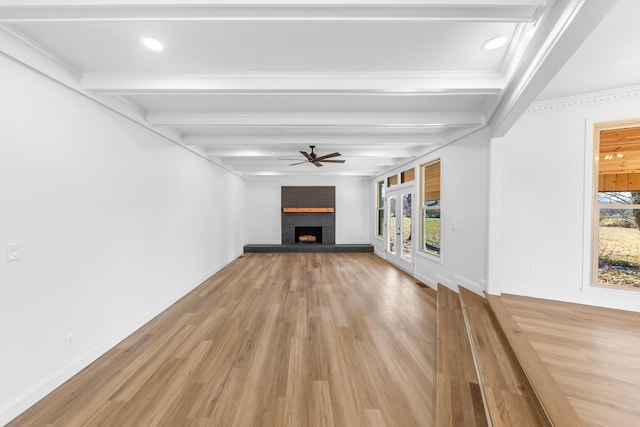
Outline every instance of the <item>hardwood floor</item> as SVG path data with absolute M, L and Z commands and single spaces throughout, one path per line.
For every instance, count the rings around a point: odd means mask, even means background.
M 474 361 L 460 302 L 459 295 L 445 286 L 439 283 L 437 294 L 437 368 L 436 427 L 484 427 L 488 425 Z
M 431 426 L 435 418 L 436 299 L 432 290 L 419 287 L 412 278 L 372 254 L 248 254 L 238 259 L 16 419 L 9 426 L 343 426 Z
M 548 419 L 528 381 L 490 309 L 486 299 L 459 286 L 459 293 L 462 307 L 468 322 L 468 328 L 475 354 L 481 385 L 484 391 L 486 407 L 491 419 L 491 425 L 497 427 L 503 426 L 534 427 L 551 426 Z
M 602 427 L 617 426 L 640 426 L 640 314 L 575 304 L 507 295 L 503 294 L 500 298 L 515 321 L 553 377 L 574 407 L 585 425 Z
M 542 405 L 549 419 L 554 426 L 573 427 L 583 427 L 584 424 L 564 393 L 530 344 L 528 340 L 510 314 L 499 296 L 486 295 L 486 299 L 510 346 L 538 399 Z

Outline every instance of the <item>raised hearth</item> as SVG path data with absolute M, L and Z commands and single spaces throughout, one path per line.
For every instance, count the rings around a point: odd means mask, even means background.
M 374 253 L 374 247 L 369 244 L 334 244 L 330 245 L 324 244 L 293 244 L 289 245 L 267 244 L 249 244 L 244 246 L 244 253 L 304 253 L 311 252 L 334 253 L 348 252 L 351 253 Z

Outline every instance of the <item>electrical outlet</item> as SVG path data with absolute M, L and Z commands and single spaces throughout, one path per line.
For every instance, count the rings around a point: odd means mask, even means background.
M 73 334 L 69 334 L 64 337 L 64 341 L 65 349 L 66 351 L 70 350 L 73 346 L 73 340 L 74 336 Z
M 537 278 L 541 276 L 541 274 L 540 267 L 532 265 L 531 268 L 531 277 Z

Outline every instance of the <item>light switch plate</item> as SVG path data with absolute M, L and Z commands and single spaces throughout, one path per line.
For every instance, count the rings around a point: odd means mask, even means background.
M 20 260 L 21 256 L 21 245 L 18 243 L 7 244 L 7 261 L 15 261 Z

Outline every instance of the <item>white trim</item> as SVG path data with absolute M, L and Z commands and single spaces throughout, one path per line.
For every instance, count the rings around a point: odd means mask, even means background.
M 600 104 L 609 102 L 618 101 L 629 98 L 636 98 L 640 97 L 640 85 L 607 90 L 599 91 L 573 96 L 560 98 L 532 103 L 530 108 L 526 112 L 527 114 L 574 108 L 587 105 Z
M 147 312 L 123 329 L 105 340 L 86 353 L 70 363 L 59 371 L 42 380 L 0 408 L 0 425 L 4 425 L 9 422 L 50 393 L 119 343 L 199 286 L 235 259 L 242 254 L 238 254 L 210 270 L 193 283 L 177 291 L 163 302 Z
M 187 1 L 167 0 L 114 0 L 110 2 L 102 0 L 1 0 L 0 5 L 0 22 L 116 22 L 134 19 L 148 21 L 345 21 L 431 22 L 436 21 L 505 22 L 533 22 L 543 4 L 543 0 L 525 0 L 505 2 L 480 2 L 458 1 L 404 0 L 390 8 L 389 0 L 351 0 L 346 4 L 341 0 L 325 0 L 311 2 L 314 7 L 308 7 L 310 2 L 305 0 L 252 0 L 249 4 L 262 7 L 246 7 L 247 2 L 228 0 L 191 0 Z
M 607 129 L 614 129 L 626 126 L 633 122 L 640 123 L 640 118 L 636 116 L 632 118 L 605 119 L 597 121 L 590 117 L 585 120 L 585 134 L 584 155 L 583 218 L 583 237 L 582 246 L 583 250 L 582 263 L 583 261 L 580 291 L 586 291 L 590 289 L 602 289 L 597 282 L 598 271 L 599 232 L 595 220 L 599 218 L 601 206 L 597 203 L 598 183 L 598 173 L 599 167 L 596 152 L 599 148 L 596 143 L 596 138 L 599 142 L 599 136 L 595 133 L 596 127 L 600 130 Z M 631 209 L 636 205 L 623 205 L 613 204 L 606 207 L 611 208 Z M 624 288 L 619 290 L 611 288 L 610 292 L 625 292 Z
M 502 290 L 502 273 L 503 229 L 502 225 L 503 207 L 504 175 L 504 157 L 499 141 L 493 140 L 490 142 L 489 189 L 489 213 L 487 223 L 488 230 L 487 243 L 488 257 L 487 262 L 488 276 L 487 293 L 494 295 L 500 295 Z
M 413 277 L 421 282 L 426 284 L 432 289 L 437 291 L 437 285 L 436 281 L 429 277 L 419 274 L 414 274 L 414 276 Z
M 437 280 L 437 282 L 456 292 L 457 293 L 458 292 L 457 287 L 457 286 L 453 281 L 442 275 L 437 273 L 434 274 Z
M 479 284 L 458 274 L 454 273 L 453 276 L 454 280 L 458 283 L 458 285 L 463 287 L 479 295 L 484 297 L 484 291 L 483 287 Z

